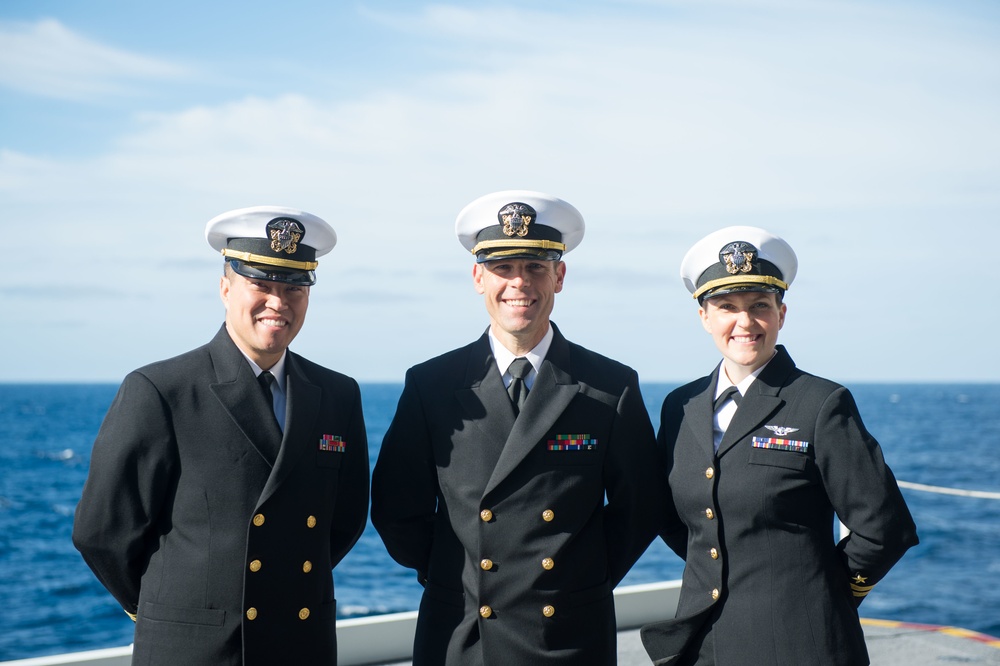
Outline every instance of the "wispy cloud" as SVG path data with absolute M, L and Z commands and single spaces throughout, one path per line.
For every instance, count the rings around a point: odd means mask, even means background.
M 412 64 L 386 81 L 376 67 L 358 60 L 349 86 L 325 79 L 311 87 L 249 76 L 259 50 L 227 53 L 224 63 L 186 52 L 207 80 L 189 81 L 175 65 L 89 41 L 55 22 L 0 24 L 0 84 L 49 96 L 123 94 L 179 76 L 171 99 L 124 99 L 108 140 L 66 159 L 56 149 L 0 148 L 0 219 L 17 221 L 43 241 L 47 267 L 40 278 L 36 251 L 13 253 L 11 284 L 33 286 L 20 301 L 29 322 L 64 313 L 74 295 L 48 289 L 72 278 L 96 307 L 87 313 L 92 326 L 137 341 L 127 356 L 107 359 L 117 369 L 149 359 L 151 351 L 198 345 L 206 334 L 200 323 L 218 321 L 218 261 L 203 242 L 204 221 L 228 208 L 269 203 L 300 207 L 325 217 L 336 227 L 341 243 L 322 265 L 300 351 L 330 359 L 330 335 L 353 354 L 332 360 L 358 376 L 399 377 L 406 364 L 481 332 L 485 316 L 470 283 L 470 260 L 453 238 L 453 216 L 470 200 L 491 190 L 524 187 L 552 192 L 580 207 L 588 223 L 587 240 L 570 257 L 569 287 L 559 297 L 559 320 L 578 341 L 652 367 L 656 376 L 692 377 L 706 361 L 688 353 L 673 366 L 660 365 L 665 330 L 678 348 L 702 349 L 703 335 L 677 276 L 677 262 L 693 241 L 714 227 L 746 222 L 788 233 L 804 263 L 794 298 L 809 294 L 828 311 L 795 321 L 786 335 L 823 329 L 830 312 L 837 312 L 837 340 L 858 335 L 856 367 L 898 378 L 914 374 L 897 352 L 898 329 L 922 330 L 926 302 L 951 302 L 941 280 L 893 293 L 894 326 L 874 326 L 838 276 L 851 275 L 853 286 L 890 284 L 914 266 L 963 266 L 963 280 L 987 283 L 986 265 L 962 249 L 995 246 L 988 224 L 999 206 L 1000 142 L 995 119 L 1000 112 L 1000 42 L 964 14 L 933 5 L 763 1 L 652 1 L 589 5 L 560 13 L 521 8 L 439 5 L 364 16 L 373 43 L 404 44 Z M 129 284 L 122 297 L 104 290 L 121 279 Z M 307 60 L 312 71 L 346 63 Z M 953 350 L 976 350 L 973 342 L 956 338 Z M 407 344 L 394 344 L 402 321 Z M 235 80 L 255 81 L 249 88 L 225 85 Z M 152 325 L 160 339 L 142 337 Z M 389 340 L 372 352 L 380 335 Z
M 134 94 L 136 86 L 140 88 L 167 79 L 174 79 L 184 75 L 184 69 L 174 64 L 146 56 L 117 49 L 91 40 L 70 30 L 56 20 L 47 19 L 36 22 L 0 22 L 0 86 L 39 96 L 63 100 L 94 101 L 108 96 L 117 97 Z
M 781 38 L 775 38 L 774 16 L 758 9 L 749 22 L 727 21 L 714 26 L 688 16 L 616 17 L 432 6 L 415 14 L 383 15 L 387 27 L 423 34 L 422 49 L 433 49 L 451 65 L 390 91 L 375 87 L 349 97 L 309 94 L 254 95 L 211 105 L 192 105 L 179 112 L 143 112 L 106 153 L 79 165 L 80 188 L 103 190 L 115 183 L 134 182 L 130 192 L 147 190 L 151 184 L 234 195 L 250 190 L 314 198 L 319 191 L 341 201 L 386 203 L 380 190 L 391 181 L 395 197 L 413 212 L 440 200 L 439 183 L 447 181 L 449 190 L 476 194 L 490 183 L 516 185 L 530 182 L 566 193 L 605 191 L 621 212 L 648 212 L 651 203 L 631 193 L 661 191 L 672 210 L 692 213 L 776 206 L 796 208 L 822 204 L 835 189 L 838 206 L 969 197 L 969 186 L 999 165 L 1000 141 L 990 127 L 999 96 L 975 85 L 955 90 L 954 72 L 989 81 L 1000 49 L 980 40 L 964 41 L 944 29 L 929 42 L 927 18 L 907 25 L 885 11 L 834 12 L 821 2 L 811 12 L 785 12 Z M 89 42 L 51 21 L 27 26 L 38 42 L 15 68 L 9 62 L 18 48 L 2 49 L 3 71 L 15 70 L 23 84 L 35 81 L 51 94 L 100 89 L 177 73 L 172 66 Z M 22 184 L 31 158 L 7 155 L 0 167 L 4 182 Z M 405 227 L 412 216 L 391 215 L 390 225 Z M 932 62 L 915 54 L 932 47 L 940 55 Z M 363 204 L 346 213 L 370 213 Z M 20 38 L 33 43 L 22 24 Z M 822 11 L 827 22 L 810 21 Z

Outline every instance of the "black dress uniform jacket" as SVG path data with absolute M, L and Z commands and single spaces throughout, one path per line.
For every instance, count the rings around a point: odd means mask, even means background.
M 425 587 L 419 610 L 413 660 L 414 666 L 567 664 L 604 666 L 616 662 L 616 630 L 612 590 L 656 535 L 660 497 L 656 482 L 654 435 L 633 369 L 567 342 L 558 329 L 517 420 L 485 334 L 476 342 L 409 369 L 395 416 L 383 441 L 373 477 L 372 520 L 394 560 L 416 570 Z
M 358 383 L 288 351 L 286 424 L 283 439 L 251 367 L 223 327 L 209 344 L 184 355 L 139 369 L 126 377 L 104 421 L 94 445 L 89 476 L 76 512 L 73 540 L 96 575 L 127 612 L 137 614 L 133 663 L 176 666 L 238 664 L 336 664 L 335 601 L 331 570 L 358 540 L 366 522 L 369 478 L 367 446 Z M 272 468 L 268 447 L 282 447 Z
M 663 455 L 676 514 L 663 533 L 664 540 L 686 560 L 677 619 L 643 628 L 643 640 L 655 663 L 690 663 L 672 661 L 694 634 L 708 634 L 718 666 L 753 664 L 757 666 L 813 664 L 855 666 L 869 663 L 857 609 L 865 590 L 880 580 L 908 548 L 918 543 L 914 523 L 876 440 L 865 430 L 852 395 L 844 387 L 798 370 L 782 346 L 745 394 L 715 454 L 713 450 L 713 401 L 720 369 L 669 394 L 663 404 L 658 444 Z M 834 539 L 834 512 L 852 532 L 837 544 Z

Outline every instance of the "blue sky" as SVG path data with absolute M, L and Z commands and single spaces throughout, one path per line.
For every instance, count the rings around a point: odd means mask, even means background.
M 217 285 L 222 263 L 203 239 L 204 222 L 228 209 L 266 203 L 303 208 L 330 221 L 341 240 L 319 268 L 306 325 L 292 349 L 364 381 L 401 381 L 406 367 L 476 338 L 489 321 L 471 282 L 471 260 L 453 236 L 454 217 L 467 202 L 490 191 L 519 188 L 547 191 L 575 204 L 589 225 L 582 245 L 567 256 L 568 279 L 552 316 L 569 338 L 636 367 L 644 381 L 684 381 L 707 373 L 719 358 L 677 273 L 687 247 L 714 229 L 738 223 L 762 226 L 788 239 L 801 259 L 781 339 L 802 368 L 841 381 L 1000 381 L 998 308 L 990 304 L 1000 245 L 1000 7 L 990 2 L 848 2 L 737 0 L 518 2 L 150 3 L 5 0 L 0 6 L 0 217 L 7 249 L 1 293 L 10 315 L 2 336 L 7 353 L 0 381 L 118 381 L 132 368 L 200 346 L 213 335 L 224 318 Z

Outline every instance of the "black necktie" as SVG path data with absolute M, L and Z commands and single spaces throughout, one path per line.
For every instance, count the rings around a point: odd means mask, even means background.
M 258 383 L 265 398 L 266 403 L 270 408 L 269 412 L 274 419 L 277 424 L 277 419 L 274 410 L 274 399 L 272 390 L 272 386 L 276 381 L 273 375 L 268 371 L 263 371 L 257 377 Z
M 718 397 L 715 400 L 713 406 L 713 411 L 718 411 L 729 398 L 732 398 L 738 407 L 742 397 L 736 386 L 731 385 Z
M 509 367 L 508 371 L 513 379 L 508 388 L 508 393 L 512 402 L 516 414 L 518 414 L 523 407 L 527 397 L 528 389 L 523 380 L 528 374 L 532 368 L 529 360 L 523 357 L 519 357 L 514 360 Z
M 282 431 L 275 415 L 273 402 L 274 402 L 271 386 L 276 380 L 270 372 L 264 371 L 257 378 L 258 383 L 261 393 L 265 400 L 266 410 L 270 418 L 265 417 L 267 425 L 260 443 L 266 450 L 261 452 L 268 460 L 269 464 L 274 464 L 280 450 L 282 438 Z

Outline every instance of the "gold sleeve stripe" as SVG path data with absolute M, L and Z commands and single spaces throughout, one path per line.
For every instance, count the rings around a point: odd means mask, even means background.
M 753 275 L 739 276 L 725 277 L 710 281 L 698 288 L 693 294 L 693 298 L 697 298 L 709 291 L 731 284 L 765 284 L 778 287 L 787 291 L 789 287 L 787 283 L 773 276 Z
M 266 256 L 224 248 L 220 251 L 226 257 L 255 263 L 302 270 L 313 270 L 318 266 L 318 262 L 297 261 Z
M 127 611 L 124 611 L 130 618 L 134 623 L 137 619 L 137 614 L 131 613 Z
M 854 597 L 863 597 L 867 595 L 874 587 L 874 585 L 864 586 L 858 585 L 851 582 L 851 587 Z

